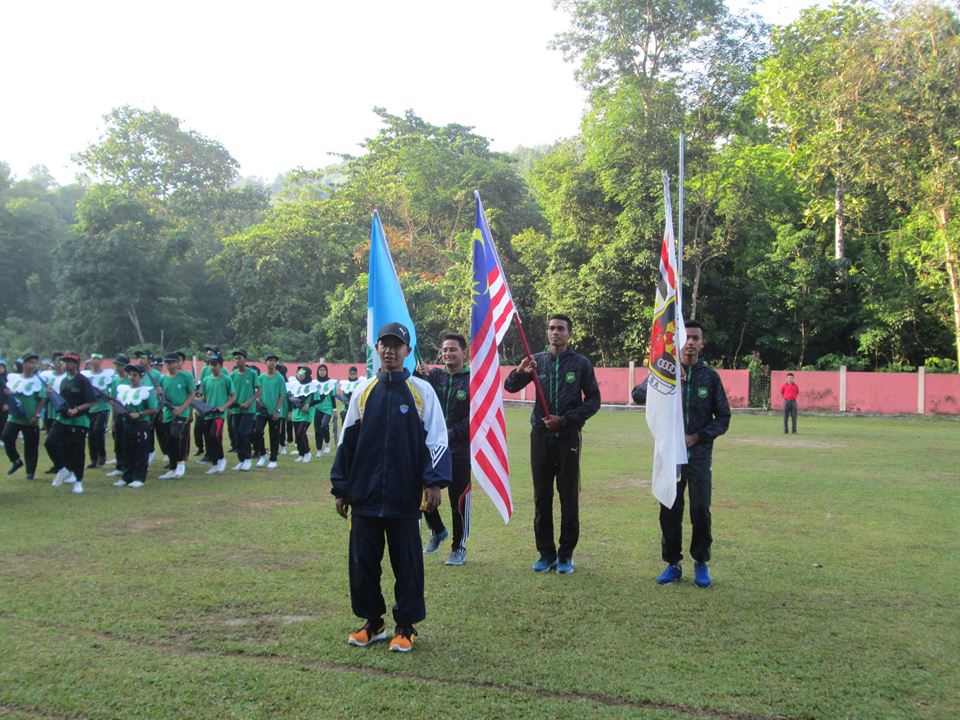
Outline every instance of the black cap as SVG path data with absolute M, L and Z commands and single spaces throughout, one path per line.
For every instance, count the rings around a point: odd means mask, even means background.
M 218 364 L 222 365 L 224 361 L 223 356 L 219 354 L 211 355 L 207 362 L 210 364 Z
M 390 336 L 394 337 L 400 340 L 405 344 L 409 346 L 410 342 L 410 332 L 403 324 L 396 322 L 390 322 L 382 326 L 378 334 L 378 342 L 384 338 Z
M 152 353 L 148 350 L 136 350 L 134 353 L 135 357 L 140 358 L 152 358 Z
M 163 358 L 157 357 L 155 358 L 151 358 L 150 362 L 153 366 L 158 367 L 163 366 L 164 362 Z
M 20 359 L 21 362 L 25 362 L 31 359 L 35 359 L 39 360 L 38 354 L 27 351 Z
M 124 368 L 127 373 L 133 372 L 138 374 L 142 376 L 144 373 L 144 368 L 140 365 L 128 363 Z
M 211 352 L 216 355 L 221 355 L 222 353 L 219 347 L 217 346 L 207 346 L 206 345 L 205 350 Z
M 177 362 L 181 359 L 178 353 L 174 352 L 170 352 L 165 355 L 163 359 L 164 362 Z
M 127 355 L 123 354 L 119 354 L 115 357 L 114 362 L 116 366 L 125 366 L 130 363 L 130 359 Z
M 265 361 L 268 361 L 272 359 L 277 360 L 279 363 L 279 356 L 275 354 L 269 354 L 265 357 Z
M 247 352 L 242 349 L 235 349 L 232 354 L 234 357 L 238 356 L 238 355 L 243 357 L 245 360 L 247 357 Z

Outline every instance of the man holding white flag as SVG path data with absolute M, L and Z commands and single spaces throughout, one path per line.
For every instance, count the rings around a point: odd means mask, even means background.
M 690 553 L 694 560 L 695 585 L 707 588 L 711 583 L 707 565 L 712 541 L 710 507 L 712 484 L 712 441 L 728 429 L 730 417 L 729 405 L 719 375 L 702 361 L 700 354 L 705 342 L 703 326 L 694 320 L 684 325 L 680 304 L 680 281 L 677 270 L 668 179 L 664 174 L 665 212 L 666 220 L 664 237 L 661 248 L 660 269 L 652 332 L 647 395 L 647 422 L 655 441 L 651 491 L 661 504 L 660 513 L 662 559 L 669 564 L 655 580 L 660 584 L 670 584 L 682 577 L 682 528 L 685 489 L 689 492 L 692 529 Z

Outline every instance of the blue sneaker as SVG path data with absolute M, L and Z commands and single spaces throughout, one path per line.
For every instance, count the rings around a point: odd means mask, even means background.
M 569 574 L 573 572 L 574 566 L 572 558 L 567 558 L 565 559 L 560 559 L 556 566 L 556 572 L 559 574 Z
M 424 549 L 424 553 L 431 554 L 435 553 L 439 550 L 441 543 L 449 537 L 449 532 L 445 529 L 438 534 L 432 532 Z
M 445 564 L 451 566 L 461 566 L 465 564 L 466 547 L 461 547 L 451 551 Z
M 548 571 L 556 566 L 557 562 L 556 556 L 542 555 L 531 567 L 536 572 L 544 572 Z
M 682 567 L 678 564 L 668 564 L 662 573 L 656 577 L 656 582 L 659 584 L 670 584 L 682 577 Z
M 695 580 L 694 581 L 696 586 L 704 588 L 711 586 L 711 579 L 709 575 L 707 563 L 695 562 L 694 565 Z

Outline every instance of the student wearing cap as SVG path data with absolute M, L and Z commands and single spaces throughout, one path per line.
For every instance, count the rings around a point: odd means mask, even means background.
M 140 366 L 143 370 L 142 377 L 142 385 L 155 388 L 158 396 L 158 401 L 162 399 L 162 389 L 160 385 L 161 375 L 154 367 L 152 353 L 147 349 L 134 351 L 135 356 Z M 148 464 L 153 461 L 156 449 L 161 433 L 159 420 L 161 415 L 157 413 L 150 416 L 151 428 L 148 440 Z M 160 443 L 161 450 L 164 444 Z
M 257 467 L 276 469 L 280 444 L 281 422 L 281 413 L 285 403 L 286 379 L 276 371 L 279 360 L 278 355 L 268 355 L 265 360 L 266 364 L 266 371 L 258 376 L 257 385 L 260 392 L 260 399 L 257 404 L 257 414 L 254 438 L 255 449 L 259 457 Z M 269 459 L 264 441 L 264 428 L 268 428 L 270 448 Z
M 90 427 L 88 438 L 89 469 L 94 469 L 106 464 L 106 447 L 105 442 L 106 430 L 110 413 L 110 405 L 107 395 L 110 383 L 115 373 L 111 370 L 103 370 L 102 365 L 103 355 L 98 353 L 93 353 L 90 357 L 88 370 L 83 371 L 84 376 L 89 380 L 96 393 L 100 393 L 99 399 L 89 411 Z
M 107 477 L 122 477 L 126 468 L 123 427 L 124 415 L 114 411 L 111 426 L 111 434 L 114 444 L 115 459 L 107 463 L 116 465 L 115 469 L 107 473 Z M 118 387 L 127 386 L 131 383 L 128 376 L 127 366 L 131 364 L 130 358 L 120 353 L 114 360 L 115 374 L 111 380 L 107 393 L 112 400 L 118 400 Z
M 205 415 L 203 420 L 207 435 L 206 440 L 207 456 L 213 465 L 205 472 L 209 475 L 218 474 L 225 472 L 226 463 L 223 449 L 223 437 L 225 414 L 235 402 L 236 396 L 231 378 L 223 373 L 223 358 L 219 355 L 211 355 L 208 359 L 206 368 L 210 370 L 201 381 L 201 392 L 206 403 L 213 406 L 213 410 Z
M 39 377 L 44 383 L 46 387 L 50 387 L 55 391 L 59 391 L 60 384 L 66 375 L 62 359 L 64 354 L 61 352 L 56 352 L 51 355 L 50 367 L 40 372 Z M 48 434 L 52 426 L 54 414 L 51 408 L 45 408 L 44 413 L 43 431 Z M 47 474 L 54 474 L 59 468 L 54 467 L 47 471 Z
M 6 384 L 2 386 L 4 395 L 3 404 L 7 412 L 7 422 L 0 436 L 3 442 L 7 456 L 11 463 L 8 475 L 14 474 L 24 463 L 17 451 L 16 445 L 17 437 L 22 434 L 26 467 L 26 480 L 34 480 L 38 460 L 39 438 L 40 434 L 39 422 L 45 403 L 44 385 L 36 373 L 39 357 L 33 353 L 26 353 L 22 359 L 22 369 L 18 377 L 9 376 Z M 16 402 L 12 402 L 7 396 L 13 396 Z
M 65 353 L 62 358 L 66 374 L 60 384 L 59 394 L 65 402 L 65 406 L 60 410 L 56 411 L 53 423 L 45 441 L 45 447 L 59 470 L 51 484 L 56 488 L 64 483 L 73 485 L 72 493 L 79 494 L 84 492 L 83 483 L 85 460 L 85 442 L 90 423 L 88 412 L 97 400 L 89 380 L 80 373 L 80 356 L 75 353 Z M 52 388 L 48 386 L 48 397 Z
M 337 382 L 329 379 L 328 370 L 326 364 L 319 364 L 317 370 L 317 389 L 311 402 L 314 406 L 314 421 L 315 441 L 317 449 L 315 456 L 319 457 L 324 454 L 330 454 L 331 433 L 330 428 L 331 420 L 336 409 L 336 396 Z
M 122 440 L 124 465 L 121 478 L 114 482 L 115 487 L 143 488 L 147 476 L 149 452 L 149 437 L 152 433 L 151 426 L 151 418 L 158 413 L 159 404 L 156 387 L 142 385 L 145 371 L 140 364 L 127 364 L 124 369 L 127 383 L 116 387 L 117 400 L 126 411 L 122 425 Z
M 256 419 L 256 403 L 260 396 L 260 389 L 257 385 L 258 374 L 247 363 L 247 353 L 239 348 L 233 354 L 236 365 L 230 376 L 236 396 L 236 404 L 229 410 L 234 419 L 235 437 L 235 446 L 240 462 L 232 469 L 238 471 L 249 471 L 252 467 L 252 440 Z
M 411 651 L 416 633 L 414 624 L 425 618 L 423 561 L 419 527 L 421 504 L 429 511 L 437 509 L 441 499 L 441 489 L 451 483 L 451 461 L 442 409 L 433 388 L 424 380 L 410 376 L 402 364 L 409 353 L 409 330 L 401 323 L 389 323 L 380 328 L 376 349 L 381 361 L 381 372 L 361 383 L 351 400 L 330 476 L 338 514 L 345 518 L 350 514 L 349 570 L 352 611 L 366 623 L 348 637 L 349 644 L 362 647 L 387 638 L 384 618 L 386 607 L 380 584 L 384 542 L 389 546 L 391 563 L 395 577 L 393 614 L 396 628 L 388 649 L 398 652 Z
M 8 376 L 8 372 L 6 360 L 0 357 L 0 389 L 5 388 L 7 384 Z M 8 414 L 4 405 L 0 405 L 0 438 L 2 434 Z M 4 444 L 2 440 L 0 440 L 0 445 Z
M 307 366 L 300 365 L 297 369 L 296 377 L 288 382 L 288 388 L 293 398 L 290 418 L 294 429 L 294 435 L 298 457 L 294 462 L 308 463 L 312 459 L 308 436 L 308 430 L 312 420 L 313 411 L 309 403 L 315 389 L 311 369 Z
M 182 370 L 182 360 L 176 352 L 165 355 L 166 373 L 161 377 L 160 384 L 163 394 L 162 425 L 163 429 L 162 436 L 165 440 L 165 451 L 168 458 L 168 472 L 161 475 L 158 479 L 171 479 L 183 477 L 186 467 L 186 459 L 183 443 L 184 435 L 189 439 L 190 404 L 195 396 L 195 384 L 192 374 Z
M 277 368 L 278 373 L 283 377 L 285 383 L 284 394 L 284 398 L 281 411 L 280 422 L 280 431 L 279 438 L 280 442 L 279 455 L 287 455 L 287 445 L 293 443 L 293 426 L 290 420 L 289 385 L 288 371 L 285 365 L 278 363 Z
M 199 412 L 196 415 L 193 433 L 194 443 L 197 449 L 194 455 L 202 458 L 196 462 L 203 464 L 210 462 L 205 451 L 205 442 L 206 428 L 204 419 Z M 202 381 L 210 375 L 210 358 L 215 355 L 220 356 L 221 354 L 219 348 L 215 346 L 205 346 L 206 354 L 205 363 L 200 372 L 200 376 L 197 382 L 197 386 L 198 398 L 202 398 Z

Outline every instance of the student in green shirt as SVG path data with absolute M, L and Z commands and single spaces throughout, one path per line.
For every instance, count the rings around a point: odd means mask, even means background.
M 205 464 L 211 461 L 205 451 L 205 438 L 207 430 L 204 419 L 198 411 L 195 418 L 193 435 L 196 448 L 195 456 L 202 456 L 198 463 Z M 198 397 L 202 397 L 202 381 L 211 374 L 209 363 L 211 357 L 221 355 L 219 348 L 215 346 L 206 346 L 206 354 L 205 363 L 200 372 L 200 376 L 197 382 L 198 390 Z
M 336 409 L 336 400 L 337 382 L 330 379 L 328 373 L 328 367 L 324 364 L 320 364 L 317 369 L 317 378 L 318 388 L 311 402 L 314 406 L 314 423 L 315 439 L 317 450 L 315 456 L 319 457 L 324 454 L 329 454 L 331 440 L 330 425 L 333 414 Z
M 277 370 L 279 359 L 277 355 L 269 355 L 265 358 L 266 371 L 258 376 L 257 382 L 260 393 L 254 438 L 255 452 L 260 456 L 256 466 L 275 470 L 277 464 L 281 434 L 281 413 L 285 402 L 286 380 Z M 269 427 L 270 454 L 268 458 L 264 441 L 264 428 Z
M 215 408 L 204 416 L 203 421 L 207 434 L 206 438 L 207 456 L 212 464 L 211 468 L 205 474 L 212 475 L 224 472 L 226 465 L 223 449 L 223 432 L 226 412 L 235 402 L 236 396 L 231 378 L 222 373 L 223 359 L 221 355 L 212 355 L 207 362 L 208 373 L 201 382 L 201 389 L 205 402 Z
M 149 453 L 149 437 L 152 433 L 152 419 L 158 412 L 159 404 L 156 388 L 142 384 L 145 371 L 140 365 L 128 364 L 124 368 L 128 383 L 117 386 L 117 400 L 127 412 L 122 423 L 124 468 L 122 477 L 115 482 L 114 487 L 142 488 L 147 476 Z
M 111 370 L 103 370 L 102 365 L 103 356 L 97 352 L 90 355 L 89 369 L 83 372 L 97 392 L 105 394 L 90 409 L 89 413 L 90 421 L 90 429 L 88 435 L 88 453 L 90 462 L 87 468 L 94 469 L 106 464 L 106 451 L 105 438 L 110 412 L 110 404 L 106 396 L 110 383 L 115 373 Z
M 235 445 L 240 462 L 232 469 L 240 471 L 248 471 L 252 468 L 251 453 L 251 443 L 256 423 L 256 403 L 260 396 L 260 389 L 257 385 L 258 374 L 251 368 L 247 366 L 247 353 L 243 350 L 236 350 L 233 354 L 236 365 L 230 376 L 236 395 L 236 403 L 230 410 L 232 420 L 234 424 Z
M 291 402 L 291 421 L 294 427 L 294 434 L 299 457 L 294 462 L 309 463 L 312 457 L 307 433 L 313 416 L 313 409 L 309 404 L 312 397 L 315 392 L 315 385 L 310 368 L 306 366 L 298 366 L 295 379 L 289 384 L 293 398 Z
M 7 384 L 2 388 L 4 406 L 9 414 L 1 436 L 7 456 L 12 464 L 7 474 L 11 475 L 25 465 L 16 448 L 17 436 L 22 434 L 23 438 L 27 480 L 34 480 L 38 460 L 39 440 L 39 421 L 45 402 L 44 383 L 36 374 L 40 356 L 34 353 L 26 353 L 22 359 L 22 373 L 17 377 L 8 377 Z M 19 406 L 19 412 L 13 408 L 14 404 L 7 396 L 14 396 Z
M 162 432 L 161 437 L 165 439 L 165 451 L 169 461 L 168 472 L 161 475 L 159 479 L 171 479 L 183 477 L 185 473 L 188 448 L 184 449 L 184 441 L 189 442 L 188 424 L 190 416 L 190 403 L 195 399 L 195 384 L 192 374 L 182 370 L 182 360 L 177 353 L 170 353 L 165 356 L 166 372 L 161 378 L 160 382 L 163 398 Z
M 126 466 L 126 461 L 124 456 L 123 427 L 124 415 L 114 412 L 111 427 L 111 432 L 114 443 L 115 460 L 111 461 L 117 467 L 106 475 L 109 477 L 122 477 Z M 116 400 L 118 396 L 118 388 L 122 386 L 128 386 L 130 382 L 126 368 L 130 364 L 130 360 L 126 355 L 120 354 L 114 358 L 114 365 L 116 373 L 111 380 L 108 390 L 109 397 Z
M 149 350 L 136 350 L 135 355 L 143 371 L 142 385 L 156 388 L 158 398 L 158 402 L 162 397 L 162 389 L 160 385 L 161 374 L 151 366 L 152 354 Z M 149 456 L 148 463 L 152 463 L 154 456 L 158 439 L 160 439 L 159 421 L 161 416 L 158 413 L 151 416 L 152 428 L 148 441 L 149 451 Z M 161 442 L 161 450 L 164 448 Z
M 85 461 L 85 442 L 90 423 L 87 411 L 97 402 L 90 381 L 80 373 L 80 356 L 75 353 L 64 353 L 63 358 L 65 373 L 59 387 L 59 394 L 64 402 L 63 407 L 55 413 L 53 423 L 45 441 L 45 448 L 53 460 L 58 472 L 51 483 L 55 488 L 64 483 L 73 485 L 72 493 L 79 494 L 85 492 L 82 484 Z M 48 400 L 53 389 L 47 386 Z

